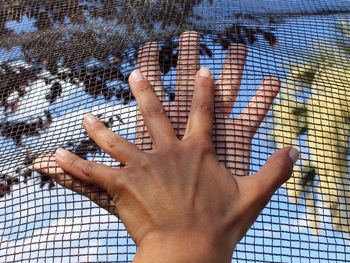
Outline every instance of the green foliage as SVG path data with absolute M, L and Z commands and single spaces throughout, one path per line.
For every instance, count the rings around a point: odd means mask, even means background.
M 311 197 L 314 188 L 323 201 L 323 205 L 331 211 L 333 225 L 338 231 L 350 232 L 349 202 L 350 198 L 349 176 L 347 164 L 348 144 L 348 137 L 350 130 L 349 116 L 350 112 L 350 71 L 348 64 L 350 57 L 350 52 L 345 48 L 350 37 L 349 24 L 345 28 L 345 23 L 341 23 L 340 28 L 345 40 L 340 44 L 326 48 L 321 44 L 317 54 L 313 54 L 317 59 L 298 65 L 292 65 L 290 74 L 287 78 L 288 83 L 282 91 L 283 96 L 280 103 L 274 105 L 275 129 L 274 133 L 277 147 L 280 148 L 289 145 L 296 145 L 297 139 L 302 132 L 307 132 L 307 145 L 310 155 L 310 160 L 302 160 L 301 167 L 296 168 L 293 175 L 285 185 L 292 202 L 297 202 L 300 197 L 305 195 L 309 213 L 315 213 L 315 201 Z M 296 90 L 300 89 L 300 82 L 311 88 L 311 94 L 304 106 L 297 106 Z M 308 224 L 319 234 L 319 226 L 316 219 Z M 277 112 L 282 106 L 284 113 Z M 318 186 L 315 181 L 319 181 Z

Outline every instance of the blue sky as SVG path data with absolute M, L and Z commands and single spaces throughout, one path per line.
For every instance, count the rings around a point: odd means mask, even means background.
M 12 195 L 0 200 L 0 261 L 20 260 L 24 262 L 44 262 L 44 259 L 38 259 L 40 253 L 46 253 L 45 262 L 59 262 L 56 256 L 60 256 L 61 262 L 94 261 L 114 261 L 123 262 L 132 259 L 135 247 L 120 222 L 86 199 L 67 190 L 57 187 L 50 191 L 39 188 L 37 179 L 33 178 L 26 185 L 16 186 Z M 233 262 L 316 262 L 328 262 L 332 260 L 339 262 L 350 262 L 349 236 L 333 230 L 329 224 L 325 223 L 320 236 L 315 236 L 306 225 L 305 204 L 294 205 L 288 201 L 286 189 L 280 188 L 244 239 L 237 245 Z M 310 18 L 296 18 L 288 20 L 277 27 L 278 44 L 276 48 L 272 48 L 264 43 L 262 39 L 256 44 L 248 47 L 249 51 L 241 88 L 233 113 L 233 118 L 246 106 L 264 75 L 277 75 L 283 80 L 288 72 L 283 66 L 296 58 L 300 61 L 309 57 L 309 49 L 321 39 L 328 44 L 333 43 L 335 17 L 320 17 L 314 16 Z M 124 126 L 118 123 L 112 129 L 133 141 L 133 130 L 134 120 L 135 106 L 121 108 L 117 101 L 105 102 L 102 98 L 93 99 L 83 91 L 83 86 L 74 87 L 66 82 L 65 95 L 56 103 L 48 107 L 54 114 L 53 128 L 38 138 L 28 138 L 23 140 L 28 148 L 43 145 L 50 137 L 58 140 L 52 145 L 46 146 L 48 151 L 53 149 L 69 137 L 75 140 L 80 139 L 79 122 L 86 111 L 99 111 L 124 114 L 127 122 Z M 269 155 L 275 151 L 274 145 L 267 141 L 272 132 L 270 113 L 253 140 L 251 163 L 251 173 L 256 172 L 263 164 Z M 258 11 L 267 4 L 275 5 L 278 0 L 270 1 L 265 0 L 256 5 L 255 1 L 237 1 L 235 5 L 226 5 L 222 8 L 224 1 L 215 1 L 214 9 L 223 10 L 229 14 L 238 8 L 254 11 Z M 201 65 L 206 65 L 218 76 L 222 65 L 217 63 L 224 60 L 224 54 L 219 46 L 207 39 L 206 43 L 215 51 L 213 58 L 201 57 Z M 21 22 L 9 22 L 7 27 L 15 30 L 19 33 L 35 31 L 33 19 L 24 18 Z M 10 51 L 0 50 L 0 61 L 22 61 L 21 47 L 15 47 Z M 13 151 L 14 147 L 13 142 L 0 137 L 1 149 L 0 160 L 6 160 L 7 151 Z M 295 10 L 307 1 L 290 1 L 288 5 L 279 5 L 280 9 Z M 173 85 L 175 72 L 171 71 L 164 79 L 165 85 Z M 0 167 L 3 171 L 13 169 L 16 159 Z M 319 1 L 308 1 L 306 6 L 311 6 L 320 11 Z M 43 91 L 38 96 L 43 96 L 46 87 L 37 82 L 33 88 Z M 301 139 L 300 148 L 306 159 L 308 151 Z M 338 1 L 339 6 L 349 7 L 348 1 Z M 329 222 L 328 212 L 324 210 L 324 221 Z M 34 108 L 42 109 L 39 98 Z M 109 162 L 105 155 L 94 157 Z M 78 123 L 70 127 L 63 126 L 66 123 Z M 330 1 L 324 5 L 332 7 L 335 3 Z M 26 117 L 26 112 L 19 116 L 12 116 L 12 118 Z M 62 114 L 62 107 L 70 110 Z M 336 18 L 349 19 L 349 15 Z M 64 130 L 63 137 L 58 131 Z M 19 152 L 18 159 L 24 154 Z

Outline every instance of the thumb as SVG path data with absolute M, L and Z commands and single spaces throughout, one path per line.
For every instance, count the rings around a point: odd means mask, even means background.
M 267 161 L 260 171 L 253 176 L 260 188 L 260 190 L 270 197 L 271 197 L 276 190 L 285 182 L 291 177 L 293 171 L 293 167 L 300 155 L 299 151 L 295 148 L 288 146 L 290 147 L 285 147 L 274 153 Z

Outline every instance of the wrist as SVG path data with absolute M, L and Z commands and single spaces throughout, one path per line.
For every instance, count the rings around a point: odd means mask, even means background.
M 134 263 L 146 263 L 150 262 L 154 263 L 163 262 L 171 263 L 175 262 L 190 263 L 200 262 L 205 263 L 209 263 L 216 262 L 221 263 L 231 262 L 232 252 L 233 254 L 234 245 L 225 243 L 219 236 L 215 237 L 215 235 L 206 234 L 199 232 L 186 231 L 180 232 L 173 232 L 153 231 L 146 235 L 140 242 L 134 261 Z

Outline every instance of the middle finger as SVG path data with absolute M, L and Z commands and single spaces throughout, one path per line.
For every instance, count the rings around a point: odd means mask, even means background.
M 175 122 L 177 133 L 180 138 L 184 135 L 186 127 L 186 123 L 188 115 L 190 110 L 194 89 L 194 82 L 196 74 L 200 67 L 199 58 L 199 54 L 200 38 L 199 34 L 200 33 L 193 31 L 183 33 L 180 37 L 179 49 L 179 53 L 176 74 L 175 104 L 177 109 L 176 113 L 171 112 L 171 115 L 177 115 L 177 122 Z
M 84 117 L 84 121 L 83 123 L 84 127 L 96 144 L 109 154 L 113 158 L 123 163 L 130 163 L 142 153 L 136 146 L 107 128 L 97 117 L 92 114 L 88 114 Z

